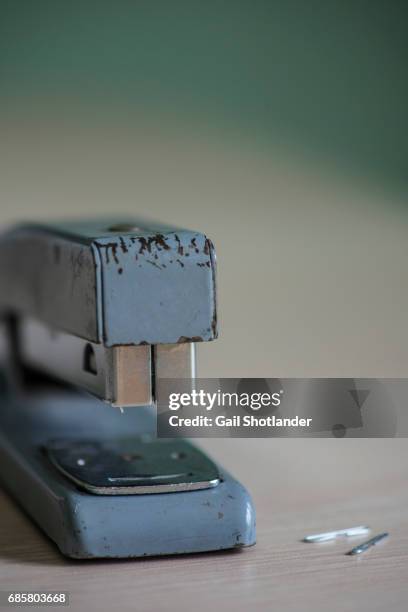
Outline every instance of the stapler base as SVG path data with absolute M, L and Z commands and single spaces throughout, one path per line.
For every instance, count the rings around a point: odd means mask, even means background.
M 75 558 L 122 558 L 190 553 L 245 547 L 255 543 L 255 514 L 251 499 L 245 488 L 221 468 L 217 466 L 219 481 L 216 485 L 198 490 L 131 495 L 116 494 L 98 495 L 83 489 L 57 469 L 45 451 L 51 440 L 62 439 L 76 443 L 89 438 L 101 444 L 136 435 L 155 435 L 155 412 L 149 408 L 128 409 L 122 414 L 93 398 L 65 391 L 52 394 L 48 392 L 18 398 L 3 397 L 0 413 L 0 481 L 56 544 L 63 554 Z

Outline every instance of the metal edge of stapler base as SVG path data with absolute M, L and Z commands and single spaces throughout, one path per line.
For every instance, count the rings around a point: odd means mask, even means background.
M 220 484 L 212 488 L 185 492 L 136 495 L 96 495 L 82 490 L 56 470 L 42 450 L 48 439 L 63 435 L 74 440 L 80 439 L 84 432 L 91 433 L 94 439 L 106 440 L 132 433 L 152 433 L 155 428 L 155 415 L 149 408 L 129 410 L 121 417 L 120 413 L 92 398 L 75 394 L 64 393 L 54 396 L 47 394 L 19 399 L 19 407 L 9 405 L 6 397 L 1 397 L 0 424 L 0 481 L 11 494 L 66 556 L 79 559 L 102 558 L 125 558 L 202 552 L 245 547 L 255 544 L 255 511 L 247 490 L 223 469 L 219 467 Z

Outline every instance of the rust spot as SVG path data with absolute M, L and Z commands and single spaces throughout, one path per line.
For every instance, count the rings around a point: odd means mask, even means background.
M 195 253 L 199 253 L 199 250 L 197 246 L 196 239 L 197 238 L 192 238 L 190 242 L 189 248 L 192 249 L 194 249 Z
M 139 240 L 140 245 L 139 254 L 144 254 L 145 251 L 148 251 L 150 254 L 151 252 L 151 244 L 150 240 L 143 237 L 140 237 Z
M 128 252 L 128 247 L 127 247 L 125 242 L 123 238 L 121 236 L 119 239 L 121 248 L 124 254 Z
M 156 247 L 156 249 L 160 251 L 163 250 L 170 250 L 169 246 L 166 242 L 165 238 L 163 234 L 157 234 L 148 238 L 140 237 L 138 238 L 140 245 L 139 254 L 143 254 L 145 252 L 152 253 L 152 246 Z
M 218 335 L 217 326 L 217 311 L 215 305 L 214 307 L 213 316 L 212 318 L 211 327 L 214 339 L 215 337 L 216 339 Z
M 177 234 L 175 234 L 175 239 L 178 245 L 177 251 L 180 256 L 183 256 L 184 250 L 183 245 L 182 247 L 180 239 Z
M 157 269 L 162 270 L 161 266 L 158 265 L 155 261 L 147 260 L 146 261 L 146 262 L 152 265 L 157 268 Z
M 161 234 L 157 234 L 154 238 L 157 245 L 162 247 L 165 250 L 170 250 L 170 248 L 168 244 L 167 244 L 163 235 Z
M 183 343 L 198 342 L 202 342 L 203 340 L 204 339 L 200 336 L 195 336 L 191 337 L 181 336 L 177 341 L 177 343 Z
M 109 253 L 111 250 L 114 262 L 118 264 L 119 264 L 119 260 L 117 256 L 118 243 L 114 242 L 109 242 L 111 243 L 104 244 L 96 243 L 98 247 L 102 248 L 105 250 L 105 254 L 106 262 L 108 265 L 110 262 L 110 258 Z

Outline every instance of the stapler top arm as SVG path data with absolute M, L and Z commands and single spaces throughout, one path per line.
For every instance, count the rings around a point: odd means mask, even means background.
M 52 225 L 25 224 L 8 231 L 0 238 L 0 313 L 13 316 L 17 322 L 19 354 L 24 363 L 69 383 L 76 384 L 114 405 L 122 406 L 150 404 L 155 400 L 155 379 L 160 378 L 191 378 L 195 375 L 194 342 L 212 341 L 217 335 L 215 253 L 211 241 L 201 233 L 136 221 L 108 222 L 83 222 Z

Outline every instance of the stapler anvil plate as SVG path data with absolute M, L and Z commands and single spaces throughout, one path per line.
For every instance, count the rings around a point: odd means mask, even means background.
M 195 343 L 214 340 L 217 334 L 214 249 L 210 240 L 200 233 L 153 225 L 103 221 L 49 226 L 21 225 L 5 233 L 0 240 L 0 481 L 66 555 L 76 558 L 128 557 L 199 552 L 248 546 L 255 543 L 255 515 L 250 497 L 242 485 L 188 441 L 156 439 L 156 406 L 160 378 L 195 378 Z

